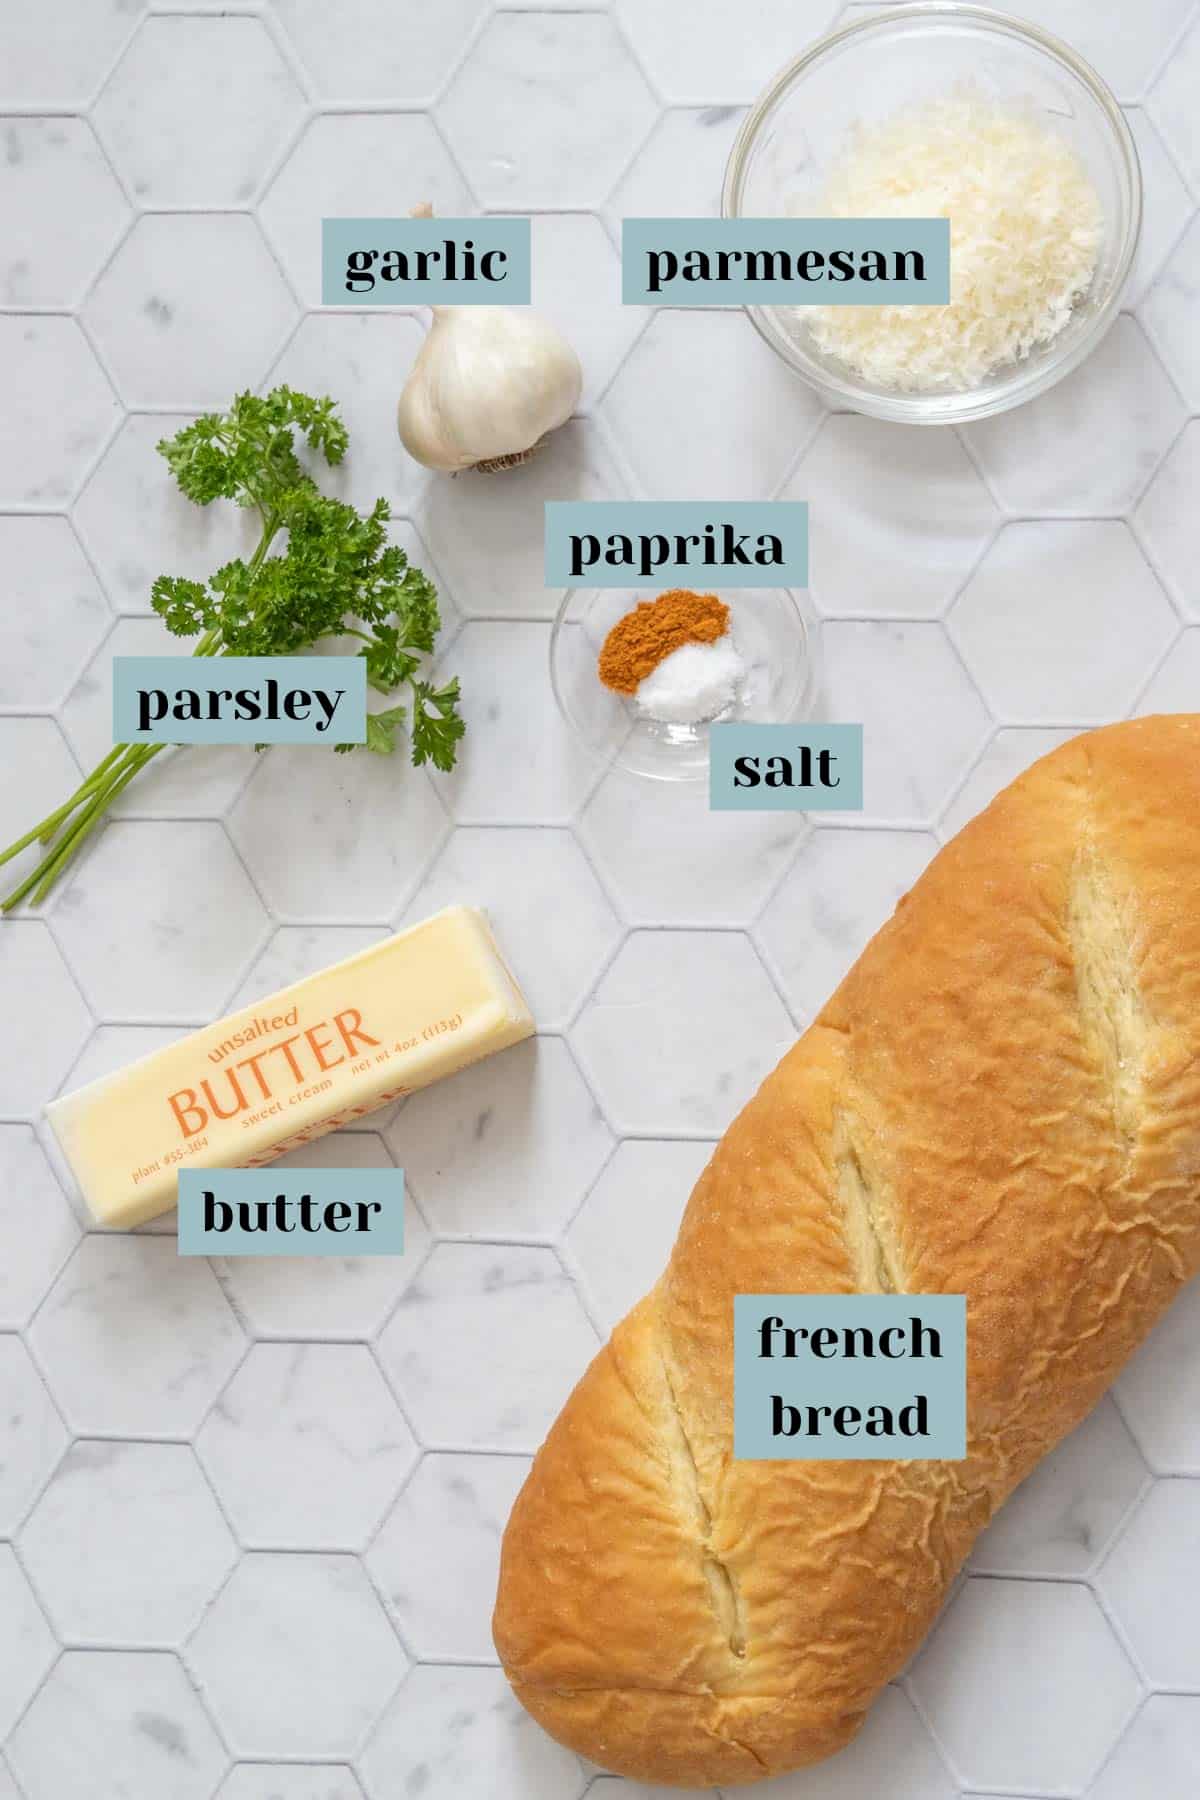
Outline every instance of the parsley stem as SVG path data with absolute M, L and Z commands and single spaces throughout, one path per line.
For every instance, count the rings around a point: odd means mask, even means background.
M 43 899 L 81 848 L 88 835 L 127 784 L 164 745 L 155 744 L 143 746 L 117 746 L 121 760 L 111 763 L 106 776 L 87 799 L 87 804 L 37 866 L 5 900 L 0 910 L 10 912 L 36 887 L 35 903 Z M 14 846 L 5 857 L 15 854 L 18 847 Z
M 66 818 L 91 797 L 107 772 L 108 763 L 106 758 L 106 764 L 101 766 L 81 785 L 67 802 L 32 828 L 0 854 L 0 867 L 36 841 L 49 844 Z
M 0 864 L 6 861 L 36 835 L 41 843 L 47 844 L 51 842 L 63 820 L 91 794 L 104 778 L 110 768 L 123 754 L 125 746 L 117 745 L 113 749 L 82 783 L 70 800 L 51 814 L 22 841 L 0 856 Z
M 99 792 L 72 824 L 71 829 L 55 847 L 52 856 L 41 866 L 39 883 L 34 894 L 34 904 L 40 904 L 81 849 L 86 839 L 126 786 L 154 755 L 167 746 L 160 744 L 135 747 L 122 770 L 114 772 L 114 779 Z
M 9 911 L 37 884 L 39 900 L 76 853 L 96 817 L 159 750 L 168 747 L 163 744 L 143 745 L 116 744 L 65 802 L 0 854 L 0 867 L 37 841 L 47 846 L 47 856 L 6 900 L 0 910 Z M 220 630 L 213 628 L 198 640 L 191 654 L 201 656 L 221 654 Z M 278 526 L 265 531 L 255 558 L 261 560 Z M 66 834 L 54 841 L 72 814 L 77 815 Z
M 463 727 L 457 711 L 457 681 L 437 690 L 416 675 L 423 657 L 431 653 L 440 621 L 433 586 L 398 545 L 387 543 L 388 503 L 380 498 L 366 513 L 323 494 L 297 454 L 295 431 L 331 467 L 342 462 L 349 441 L 331 400 L 302 394 L 282 385 L 266 396 L 238 393 L 226 415 L 205 414 L 158 446 L 184 495 L 202 507 L 221 497 L 249 508 L 259 521 L 260 537 L 249 558 L 234 557 L 205 582 L 163 575 L 152 584 L 152 608 L 195 657 L 297 655 L 344 631 L 363 646 L 371 687 L 389 696 L 406 684 L 411 692 L 411 761 L 450 768 Z M 167 743 L 115 744 L 64 802 L 0 854 L 0 868 L 37 843 L 40 862 L 0 904 L 8 913 L 30 895 L 40 903 L 66 871 L 122 791 Z M 408 708 L 398 705 L 371 715 L 366 745 L 375 753 L 391 752 Z M 272 545 L 283 536 L 287 550 L 272 555 Z

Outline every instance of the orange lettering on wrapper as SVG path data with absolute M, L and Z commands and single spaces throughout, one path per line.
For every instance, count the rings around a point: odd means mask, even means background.
M 333 1041 L 331 1036 L 327 1036 L 319 1041 L 317 1035 L 322 1026 L 314 1026 L 306 1029 L 304 1034 L 314 1053 L 321 1071 L 326 1071 L 344 1062 L 345 1058 L 340 1056 L 327 1060 L 324 1053 Z
M 208 1120 L 207 1112 L 199 1105 L 195 1090 L 185 1089 L 169 1097 L 169 1103 L 176 1117 L 185 1140 L 204 1128 Z M 189 1113 L 200 1121 L 196 1125 L 189 1127 L 186 1117 Z
M 215 1078 L 219 1089 L 226 1082 L 229 1091 L 224 1108 L 209 1078 L 202 1079 L 199 1091 L 187 1087 L 167 1097 L 184 1141 L 204 1130 L 211 1118 L 229 1120 L 245 1112 L 251 1103 L 235 1070 L 249 1069 L 262 1099 L 273 1099 L 275 1091 L 268 1076 L 284 1073 L 274 1066 L 263 1068 L 279 1052 L 297 1088 L 308 1076 L 292 1047 L 307 1044 L 321 1073 L 343 1065 L 347 1056 L 328 1054 L 339 1035 L 348 1056 L 356 1056 L 355 1045 L 379 1047 L 380 1041 L 363 1029 L 361 1011 L 351 1007 L 334 1015 L 332 1022 L 324 1020 L 245 1058 Z
M 223 1110 L 208 1078 L 204 1078 L 201 1083 L 202 1090 L 209 1103 L 213 1116 L 223 1120 L 235 1117 L 246 1108 L 248 1101 L 234 1070 L 230 1069 L 223 1072 L 232 1092 L 233 1103 L 228 1110 Z
M 348 1054 L 354 1056 L 354 1042 L 378 1048 L 380 1041 L 372 1037 L 362 1029 L 362 1014 L 355 1009 L 348 1009 L 343 1012 L 335 1015 L 334 1022 L 342 1036 Z

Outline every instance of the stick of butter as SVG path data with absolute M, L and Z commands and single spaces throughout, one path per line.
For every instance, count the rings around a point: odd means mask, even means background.
M 46 1112 L 92 1212 L 100 1224 L 128 1227 L 174 1207 L 179 1168 L 257 1167 L 383 1105 L 532 1035 L 535 1025 L 522 994 L 501 958 L 484 914 L 470 907 L 453 907 L 46 1106 Z

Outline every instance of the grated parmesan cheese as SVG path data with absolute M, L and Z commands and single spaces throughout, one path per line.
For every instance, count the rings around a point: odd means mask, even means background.
M 827 217 L 949 217 L 951 230 L 951 302 L 949 306 L 816 306 L 797 309 L 818 347 L 861 377 L 884 388 L 931 392 L 976 388 L 997 369 L 1022 359 L 1061 332 L 1094 275 L 1102 232 L 1102 203 L 1074 147 L 1029 114 L 968 93 L 910 108 L 878 126 L 859 127 L 847 152 L 833 169 L 815 211 Z

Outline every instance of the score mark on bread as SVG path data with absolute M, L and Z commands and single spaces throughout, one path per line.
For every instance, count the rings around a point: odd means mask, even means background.
M 724 1789 L 821 1760 L 851 1740 L 874 1698 L 920 1644 L 979 1531 L 1039 1458 L 1086 1415 L 1200 1261 L 1200 716 L 1174 715 L 1114 726 L 1076 738 L 1030 769 L 940 853 L 805 1034 L 729 1128 L 692 1194 L 668 1268 L 584 1374 L 535 1460 L 505 1533 L 494 1631 L 502 1662 L 520 1700 L 551 1734 L 601 1765 L 639 1780 Z M 735 1461 L 732 1455 L 733 1298 L 736 1293 L 966 1293 L 968 1455 L 964 1461 Z

